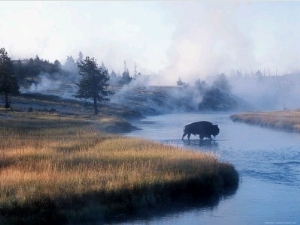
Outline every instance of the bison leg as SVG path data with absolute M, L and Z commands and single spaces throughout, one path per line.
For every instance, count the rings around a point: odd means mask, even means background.
M 184 133 L 182 137 L 182 141 L 187 134 L 188 136 L 187 135 L 188 139 L 189 141 L 190 139 L 191 133 Z
M 191 133 L 188 133 L 188 140 L 190 140 Z

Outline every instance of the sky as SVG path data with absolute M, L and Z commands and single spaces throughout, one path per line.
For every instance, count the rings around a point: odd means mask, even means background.
M 94 57 L 99 64 L 104 63 L 108 69 L 122 74 L 124 68 L 124 60 L 132 75 L 136 64 L 137 71 L 143 74 L 150 75 L 159 80 L 160 84 L 175 84 L 179 77 L 187 83 L 197 79 L 205 80 L 205 77 L 222 73 L 229 74 L 238 70 L 244 73 L 259 70 L 266 70 L 279 73 L 299 69 L 300 51 L 300 1 L 128 1 L 0 1 L 1 16 L 0 25 L 0 47 L 4 47 L 12 59 L 27 58 L 38 56 L 53 62 L 58 59 L 63 65 L 68 55 L 77 60 L 80 50 L 84 56 Z

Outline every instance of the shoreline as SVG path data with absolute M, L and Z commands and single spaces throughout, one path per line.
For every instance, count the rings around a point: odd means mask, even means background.
M 242 122 L 247 124 L 259 126 L 287 132 L 291 132 L 300 133 L 300 110 L 287 110 L 283 111 L 279 111 L 261 112 L 245 112 L 231 115 L 230 118 L 233 122 Z
M 91 115 L 85 112 L 69 114 L 73 110 L 64 104 L 53 110 L 33 110 L 29 112 L 20 108 L 13 110 L 1 110 L 0 115 L 6 119 L 1 120 L 0 136 L 4 137 L 0 143 L 0 152 L 3 157 L 0 160 L 0 178 L 1 185 L 0 224 L 15 224 L 19 223 L 28 224 L 64 224 L 88 222 L 108 222 L 118 220 L 124 220 L 134 215 L 142 215 L 149 210 L 155 212 L 156 207 L 166 207 L 175 210 L 180 210 L 183 205 L 193 202 L 199 206 L 215 204 L 224 196 L 231 195 L 237 190 L 239 182 L 239 175 L 232 164 L 220 162 L 214 156 L 204 153 L 197 153 L 137 138 L 124 137 L 121 131 L 132 129 L 131 124 L 118 114 L 106 116 L 105 111 L 99 116 Z M 113 134 L 102 132 L 109 129 L 120 134 Z M 57 109 L 65 109 L 63 113 Z

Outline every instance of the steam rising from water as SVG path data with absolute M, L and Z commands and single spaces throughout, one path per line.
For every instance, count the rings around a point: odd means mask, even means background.
M 144 79 L 140 77 L 129 84 L 124 86 L 115 93 L 111 98 L 111 102 L 119 104 L 136 110 L 137 109 L 143 113 L 148 114 L 164 113 L 177 112 L 184 112 L 197 110 L 197 106 L 200 101 L 201 95 L 199 91 L 195 89 L 189 88 L 180 87 L 172 86 L 150 86 L 148 82 L 150 82 L 148 78 Z
M 169 65 L 163 70 L 162 77 L 169 85 L 173 80 L 180 76 L 185 82 L 193 83 L 196 79 L 205 79 L 209 76 L 224 73 L 229 76 L 238 70 L 244 73 L 248 73 L 259 70 L 278 70 L 278 74 L 285 74 L 287 70 L 299 68 L 299 64 L 300 52 L 295 50 L 299 48 L 299 38 L 300 34 L 297 30 L 299 19 L 299 10 L 300 4 L 293 2 L 241 2 L 234 1 L 228 2 L 216 1 L 212 2 L 206 1 L 177 1 L 179 2 L 165 3 L 165 7 L 168 11 L 170 20 L 176 24 L 176 29 L 174 33 L 172 43 L 168 53 Z
M 182 112 L 193 111 L 198 110 L 198 104 L 202 101 L 204 94 L 195 84 L 191 84 L 185 87 L 169 86 L 156 86 L 152 85 L 156 81 L 150 76 L 143 75 L 138 78 L 127 85 L 120 87 L 114 87 L 115 94 L 111 97 L 111 102 L 127 108 L 140 110 L 146 114 L 159 113 Z M 300 74 L 276 76 L 245 76 L 241 75 L 231 76 L 227 76 L 232 89 L 230 93 L 249 104 L 244 104 L 245 108 L 239 108 L 239 110 L 272 110 L 295 109 L 300 108 L 300 102 L 299 98 L 300 94 Z M 27 89 L 23 87 L 22 92 L 36 92 L 46 94 L 51 94 L 66 98 L 73 98 L 77 90 L 76 81 L 73 75 L 64 77 L 60 74 L 53 74 L 41 73 L 36 81 L 30 85 Z M 211 77 L 206 81 L 210 87 L 215 77 Z
M 248 102 L 258 110 L 277 110 L 292 109 L 296 109 L 300 108 L 300 74 L 296 74 L 292 75 L 277 76 L 257 77 L 231 77 L 230 82 L 233 88 L 232 92 L 236 95 L 242 98 Z
M 282 71 L 293 68 L 299 68 L 300 48 L 299 36 L 300 18 L 299 10 L 300 4 L 296 1 L 180 1 L 128 1 L 124 2 L 94 1 L 34 2 L 29 1 L 17 5 L 9 2 L 1 3 L 3 22 L 0 21 L 1 45 L 7 48 L 10 55 L 15 59 L 31 57 L 35 55 L 53 61 L 57 59 L 63 63 L 67 55 L 71 55 L 76 58 L 79 51 L 96 58 L 99 62 L 104 61 L 108 69 L 122 74 L 124 59 L 132 69 L 135 61 L 141 74 L 159 74 L 159 85 L 173 85 L 179 76 L 186 82 L 192 83 L 197 79 L 204 79 L 208 76 L 223 73 L 230 75 L 231 70 L 247 71 L 262 69 L 278 70 Z M 14 29 L 21 26 L 23 29 Z
M 300 106 L 297 96 L 299 96 L 299 79 L 295 78 L 264 79 L 258 82 L 255 78 L 239 78 L 231 76 L 238 70 L 244 74 L 259 70 L 279 70 L 278 74 L 286 74 L 286 70 L 299 69 L 300 50 L 300 29 L 300 4 L 296 1 L 225 1 L 137 1 L 125 2 L 93 1 L 35 2 L 25 1 L 17 5 L 8 1 L 1 3 L 2 17 L 0 24 L 0 42 L 14 59 L 31 57 L 35 55 L 53 61 L 57 59 L 63 63 L 67 55 L 71 55 L 76 59 L 79 51 L 98 60 L 104 62 L 109 71 L 115 70 L 120 75 L 123 70 L 123 63 L 125 59 L 132 75 L 135 61 L 139 72 L 150 75 L 148 85 L 143 85 L 142 81 L 140 86 L 174 86 L 179 77 L 193 88 L 195 80 L 208 80 L 208 76 L 215 76 L 224 72 L 230 80 L 233 94 L 249 102 L 258 109 L 271 109 L 296 108 Z M 70 87 L 70 92 L 65 96 L 72 96 L 71 91 L 76 92 L 76 87 L 72 79 L 60 82 L 45 75 L 40 75 L 39 80 L 28 90 L 32 91 L 56 93 L 61 96 L 63 91 Z M 201 96 L 196 90 L 169 94 L 171 98 L 177 95 L 181 103 L 183 99 L 193 103 L 201 101 Z M 131 89 L 130 85 L 121 90 L 123 94 Z M 23 29 L 14 29 L 19 27 Z
M 194 79 L 204 79 L 209 75 L 215 75 L 219 73 L 226 73 L 233 69 L 241 69 L 239 68 L 249 69 L 250 65 L 253 69 L 258 65 L 253 54 L 253 45 L 249 37 L 242 33 L 238 25 L 237 5 L 230 3 L 229 5 L 218 2 L 218 5 L 214 4 L 199 2 L 175 2 L 172 6 L 171 14 L 177 19 L 178 24 L 176 33 L 171 47 L 169 53 L 170 64 L 164 72 L 167 74 L 167 77 L 181 76 L 184 80 L 190 82 Z M 182 10 L 183 5 L 187 10 Z

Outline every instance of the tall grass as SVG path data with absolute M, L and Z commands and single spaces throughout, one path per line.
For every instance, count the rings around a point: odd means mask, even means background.
M 233 166 L 226 163 L 220 163 L 214 155 L 206 153 L 198 153 L 147 141 L 142 139 L 130 138 L 104 133 L 98 130 L 94 123 L 81 120 L 42 114 L 30 117 L 25 114 L 14 114 L 9 118 L 1 119 L 0 125 L 0 224 L 10 223 L 47 224 L 96 220 L 103 220 L 118 213 L 146 206 L 153 206 L 159 203 L 171 202 L 178 198 L 198 197 L 222 193 L 232 186 L 236 188 L 238 181 L 238 175 Z
M 230 117 L 233 121 L 237 121 L 244 122 L 250 124 L 259 125 L 264 127 L 268 127 L 282 130 L 296 132 L 300 132 L 300 110 L 288 110 L 284 111 L 280 111 L 262 112 L 255 112 L 243 113 L 235 114 Z

